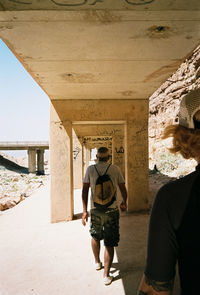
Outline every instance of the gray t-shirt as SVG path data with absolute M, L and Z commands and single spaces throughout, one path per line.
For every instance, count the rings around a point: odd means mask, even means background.
M 86 173 L 84 179 L 84 183 L 90 183 L 91 191 L 91 209 L 95 208 L 94 205 L 93 198 L 95 187 L 96 181 L 98 177 L 98 175 L 94 166 L 95 165 L 92 165 L 87 168 Z M 113 183 L 115 189 L 117 192 L 117 188 L 118 184 L 125 183 L 124 177 L 123 176 L 119 167 L 115 165 L 111 165 L 108 170 L 106 174 L 108 174 L 110 177 Z M 103 175 L 109 165 L 109 163 L 100 161 L 96 165 L 96 167 L 100 175 Z M 118 207 L 117 200 L 108 208 L 116 208 Z

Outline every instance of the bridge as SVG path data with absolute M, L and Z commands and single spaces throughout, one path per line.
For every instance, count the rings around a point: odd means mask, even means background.
M 27 150 L 28 152 L 28 169 L 30 173 L 35 173 L 44 174 L 44 154 L 45 150 L 49 149 L 49 142 L 47 141 L 35 141 L 37 142 L 29 141 L 17 141 L 13 142 L 9 141 L 11 142 L 0 142 L 0 150 Z

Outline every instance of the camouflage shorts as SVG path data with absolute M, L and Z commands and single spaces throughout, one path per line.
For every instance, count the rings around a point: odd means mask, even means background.
M 110 247 L 114 247 L 118 246 L 119 238 L 119 210 L 110 208 L 110 209 L 103 210 L 93 209 L 91 211 L 91 216 L 90 233 L 92 237 L 96 240 L 100 240 L 104 239 L 104 245 Z

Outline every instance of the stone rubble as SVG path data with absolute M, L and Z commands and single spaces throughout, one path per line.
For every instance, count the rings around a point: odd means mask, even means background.
M 9 209 L 13 207 L 28 197 L 41 186 L 45 185 L 49 178 L 49 175 L 46 175 L 38 176 L 34 174 L 21 174 L 7 170 L 4 167 L 0 166 L 0 211 L 5 211 L 3 210 Z

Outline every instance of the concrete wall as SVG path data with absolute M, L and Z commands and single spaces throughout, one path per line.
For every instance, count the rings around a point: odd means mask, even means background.
M 73 128 L 72 130 L 73 138 L 72 137 L 73 143 L 73 171 L 74 185 L 74 189 L 79 189 L 82 187 L 83 175 L 83 164 L 84 160 L 83 157 L 83 153 L 82 138 L 79 138 L 75 132 Z
M 109 136 L 113 137 L 112 145 L 114 158 L 114 162 L 121 166 L 123 171 L 125 171 L 126 182 L 128 190 L 128 208 L 129 212 L 147 209 L 148 205 L 148 122 L 148 100 L 132 100 L 72 100 L 55 100 L 52 101 L 51 124 L 51 130 L 52 138 L 50 142 L 51 156 L 52 184 L 52 221 L 65 220 L 71 220 L 73 217 L 73 199 L 72 194 L 73 186 L 73 182 L 72 163 L 72 125 L 77 138 L 95 138 L 92 136 Z M 89 147 L 95 146 L 90 139 Z M 58 172 L 58 176 L 54 174 Z

